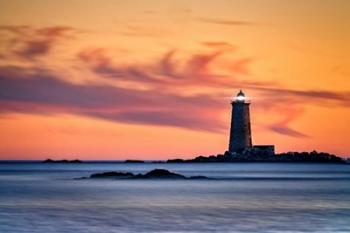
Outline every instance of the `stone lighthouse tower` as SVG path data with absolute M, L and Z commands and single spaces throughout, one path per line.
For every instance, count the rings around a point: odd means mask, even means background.
M 232 111 L 231 126 L 230 133 L 229 148 L 229 152 L 240 152 L 247 148 L 251 148 L 252 146 L 251 128 L 249 107 L 250 103 L 246 101 L 246 98 L 241 89 L 240 91 L 235 99 L 231 102 L 232 106 Z

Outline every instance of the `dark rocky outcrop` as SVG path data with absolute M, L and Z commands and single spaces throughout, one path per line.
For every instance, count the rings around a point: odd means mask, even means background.
M 186 177 L 180 174 L 174 173 L 164 169 L 155 169 L 143 175 L 141 174 L 135 176 L 135 178 L 146 179 L 186 179 Z
M 47 159 L 41 162 L 46 163 L 82 163 L 82 161 L 77 159 L 73 160 L 67 160 L 65 159 L 61 160 L 57 160 Z
M 200 163 L 223 162 L 227 163 L 242 162 L 263 162 L 300 163 L 345 163 L 345 160 L 335 155 L 323 152 L 318 152 L 314 151 L 310 152 L 291 152 L 276 154 L 271 154 L 263 153 L 258 150 L 248 150 L 241 153 L 231 153 L 227 151 L 223 154 L 207 156 L 199 156 L 193 159 L 185 160 L 180 159 L 176 159 L 168 160 L 167 163 Z
M 128 172 L 104 172 L 102 173 L 97 173 L 90 175 L 89 179 L 90 178 L 130 178 L 136 176 L 132 173 Z
M 145 163 L 145 161 L 141 160 L 125 160 L 124 163 Z
M 202 176 L 195 176 L 187 177 L 183 175 L 171 172 L 165 169 L 155 169 L 143 174 L 138 174 L 136 175 L 130 172 L 117 172 L 113 171 L 109 172 L 97 173 L 93 174 L 88 177 L 90 179 L 103 179 L 101 178 L 108 179 L 209 179 L 208 177 Z M 84 178 L 79 178 L 82 179 L 87 179 L 87 177 L 82 177 Z

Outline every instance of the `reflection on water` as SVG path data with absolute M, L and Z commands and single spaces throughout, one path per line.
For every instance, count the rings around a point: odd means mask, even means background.
M 119 164 L 113 163 L 63 164 L 13 163 L 11 164 L 0 164 L 0 232 L 102 232 L 225 232 L 350 232 L 350 165 L 284 164 L 254 164 L 250 163 L 234 164 Z M 154 168 L 164 168 L 187 176 L 200 175 L 225 179 L 215 180 L 175 180 L 171 181 L 157 180 L 73 180 L 72 178 L 86 176 L 96 172 L 117 170 L 143 173 Z

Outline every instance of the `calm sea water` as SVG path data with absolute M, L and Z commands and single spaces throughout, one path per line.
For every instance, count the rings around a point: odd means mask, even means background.
M 350 232 L 350 165 L 241 163 L 235 164 L 128 164 L 106 163 L 66 164 L 15 163 L 8 164 L 0 163 L 0 233 L 7 233 L 35 233 L 72 232 L 76 233 L 143 232 Z M 163 168 L 186 175 L 201 175 L 226 179 L 217 180 L 72 180 L 78 177 L 87 176 L 92 173 L 106 171 L 129 171 L 137 173 L 143 173 L 154 168 Z

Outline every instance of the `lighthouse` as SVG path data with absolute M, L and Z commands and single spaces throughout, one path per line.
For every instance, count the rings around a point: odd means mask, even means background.
M 229 152 L 234 152 L 239 153 L 246 149 L 252 148 L 252 141 L 251 130 L 250 115 L 249 108 L 250 102 L 246 98 L 244 93 L 240 90 L 235 99 L 231 102 L 232 106 L 232 111 L 231 124 L 229 144 Z

